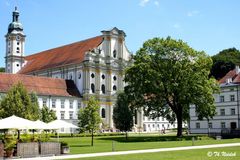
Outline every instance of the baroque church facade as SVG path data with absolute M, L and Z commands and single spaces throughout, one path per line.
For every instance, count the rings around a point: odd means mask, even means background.
M 0 93 L 4 93 L 17 81 L 21 81 L 28 90 L 37 93 L 40 107 L 46 106 L 55 111 L 58 119 L 62 119 L 77 125 L 77 114 L 80 107 L 85 107 L 90 96 L 94 96 L 100 103 L 100 113 L 103 122 L 102 127 L 113 130 L 114 126 L 112 118 L 114 104 L 116 100 L 116 92 L 124 89 L 124 69 L 130 64 L 131 54 L 125 45 L 125 39 L 126 35 L 124 31 L 115 27 L 110 30 L 103 30 L 101 35 L 74 43 L 62 46 L 26 56 L 24 54 L 26 36 L 23 31 L 23 27 L 19 20 L 19 13 L 16 7 L 15 9 L 12 20 L 8 27 L 8 31 L 5 37 L 6 41 L 5 72 L 5 74 L 0 74 L 0 78 L 3 84 L 0 88 Z M 175 124 L 170 124 L 161 118 L 157 121 L 144 117 L 142 112 L 138 112 L 135 122 L 135 129 L 137 128 L 141 131 L 157 131 L 163 128 L 176 128 Z M 65 130 L 61 132 L 70 132 Z
M 76 110 L 81 106 L 85 106 L 90 96 L 95 96 L 97 100 L 99 100 L 101 106 L 100 111 L 104 125 L 108 126 L 109 128 L 113 128 L 112 114 L 114 102 L 116 101 L 116 92 L 123 89 L 124 84 L 123 79 L 123 72 L 128 63 L 131 55 L 125 44 L 125 39 L 126 35 L 124 31 L 120 30 L 116 27 L 110 30 L 104 30 L 101 35 L 78 42 L 55 48 L 28 56 L 24 56 L 24 52 L 26 36 L 23 31 L 23 27 L 19 20 L 19 13 L 16 7 L 15 9 L 12 21 L 8 27 L 8 31 L 5 37 L 6 39 L 6 58 L 5 56 L 6 64 L 5 69 L 7 73 L 26 75 L 30 75 L 40 77 L 50 77 L 49 79 L 63 79 L 73 81 L 80 94 L 74 99 L 80 99 L 75 102 L 73 97 L 69 100 L 61 100 L 67 98 L 61 97 L 59 98 L 48 95 L 39 96 L 39 102 L 40 106 L 46 105 L 47 106 L 55 111 L 59 119 L 77 119 L 77 111 L 73 111 L 70 114 L 67 108 L 74 108 L 72 103 L 76 104 Z M 47 83 L 46 86 L 51 87 Z M 60 107 L 56 105 L 59 103 Z

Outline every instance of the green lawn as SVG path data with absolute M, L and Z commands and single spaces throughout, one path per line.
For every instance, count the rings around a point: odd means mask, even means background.
M 153 153 L 135 154 L 123 155 L 115 156 L 95 157 L 89 158 L 81 158 L 81 160 L 239 160 L 240 158 L 240 147 L 226 147 L 222 148 L 205 149 L 191 150 L 180 151 L 162 152 Z M 231 153 L 229 152 L 236 153 L 236 155 L 231 157 L 229 156 L 223 156 L 226 155 L 222 152 Z M 212 154 L 212 157 L 208 156 L 208 154 Z
M 145 135 L 139 136 L 135 135 L 131 135 L 128 141 L 125 141 L 125 137 L 123 136 L 94 137 L 94 147 L 90 146 L 91 141 L 91 137 L 83 137 L 65 138 L 61 138 L 60 141 L 65 141 L 66 143 L 67 141 L 70 146 L 71 154 L 91 153 L 102 152 L 111 152 L 112 150 L 112 142 L 114 142 L 114 149 L 115 151 L 136 150 L 146 149 L 161 148 L 166 148 L 184 146 L 192 146 L 192 144 L 191 137 L 185 137 L 184 140 L 180 141 L 174 136 L 158 136 L 160 135 L 153 136 L 149 136 Z M 217 140 L 211 139 L 207 137 L 203 137 L 202 140 L 198 140 L 194 142 L 194 145 L 201 145 L 214 144 L 229 143 L 240 142 L 240 139 L 233 139 Z

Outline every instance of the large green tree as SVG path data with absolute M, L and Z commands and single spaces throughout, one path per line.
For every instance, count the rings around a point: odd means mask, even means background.
M 0 72 L 5 72 L 5 68 L 4 67 L 0 67 Z
M 117 96 L 117 100 L 115 106 L 113 110 L 113 120 L 116 128 L 120 130 L 120 131 L 124 131 L 126 134 L 126 141 L 127 139 L 127 132 L 131 130 L 133 126 L 133 113 L 131 109 L 130 108 L 128 97 L 124 92 L 119 92 Z
M 230 49 L 225 49 L 221 51 L 217 54 L 213 56 L 212 55 L 213 64 L 211 70 L 210 76 L 212 76 L 216 78 L 218 80 L 222 78 L 224 76 L 231 70 L 235 68 L 235 65 L 240 65 L 240 51 L 235 48 L 228 48 Z
M 47 106 L 43 106 L 41 110 L 40 109 L 41 115 L 41 121 L 46 122 L 44 123 L 48 123 L 52 121 L 57 119 L 56 115 L 54 111 L 49 109 Z
M 196 110 L 199 119 L 208 118 L 212 118 L 215 114 L 214 98 L 212 94 L 219 89 L 219 87 L 214 79 L 208 78 L 212 64 L 212 59 L 203 52 L 198 52 L 191 48 L 184 42 L 180 40 L 175 40 L 168 37 L 166 39 L 158 38 L 154 38 L 147 41 L 143 44 L 143 47 L 138 50 L 133 60 L 134 62 L 132 66 L 126 70 L 125 81 L 129 85 L 125 87 L 125 91 L 131 99 L 131 106 L 138 108 L 142 108 L 147 116 L 155 117 L 162 116 L 167 118 L 171 121 L 177 120 L 178 127 L 177 136 L 182 137 L 182 127 L 183 121 L 189 120 L 189 108 L 192 103 L 196 106 Z
M 3 118 L 5 118 L 14 115 L 31 120 L 38 120 L 40 115 L 38 109 L 36 108 L 36 104 L 33 104 L 31 98 L 23 84 L 19 82 L 11 88 L 3 98 L 1 101 L 0 106 L 1 110 L 0 111 L 0 117 Z
M 80 131 L 87 131 L 92 134 L 91 135 L 92 139 L 91 140 L 91 144 L 93 147 L 93 142 L 94 132 L 95 132 L 100 129 L 99 128 L 101 122 L 101 118 L 99 114 L 99 112 L 100 106 L 99 101 L 95 100 L 95 98 L 91 96 L 88 102 L 86 107 L 79 110 L 78 119 L 79 120 L 78 125 L 80 129 Z

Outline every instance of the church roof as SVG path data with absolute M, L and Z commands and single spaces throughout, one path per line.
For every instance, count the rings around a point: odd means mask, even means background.
M 71 96 L 80 97 L 80 94 L 76 86 L 72 80 L 68 80 L 53 78 L 44 77 L 30 76 L 28 75 L 16 74 L 0 73 L 0 92 L 6 92 L 15 84 L 19 82 L 20 82 L 27 88 L 28 92 L 34 92 L 38 95 L 42 95 L 61 96 L 67 96 L 67 97 Z
M 27 74 L 36 71 L 52 68 L 60 67 L 65 65 L 81 63 L 84 59 L 85 54 L 86 52 L 95 48 L 99 46 L 103 40 L 103 36 L 99 36 L 92 38 L 88 39 L 78 42 L 67 45 L 52 49 L 41 52 L 28 56 L 24 57 L 27 62 L 26 65 L 17 73 L 23 74 Z

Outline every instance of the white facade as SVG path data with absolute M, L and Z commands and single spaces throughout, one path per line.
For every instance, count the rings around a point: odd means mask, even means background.
M 149 118 L 144 116 L 143 121 L 143 131 L 146 132 L 162 132 L 160 131 L 170 129 L 177 128 L 177 124 L 175 121 L 173 124 L 169 123 L 169 122 L 166 118 L 162 117 L 158 117 L 154 119 Z
M 78 117 L 77 116 L 78 112 L 82 105 L 82 103 L 81 98 L 73 97 L 69 97 L 51 96 L 45 96 L 41 95 L 43 96 L 38 96 L 38 102 L 41 109 L 43 106 L 47 106 L 49 109 L 53 110 L 56 114 L 57 119 L 60 119 L 71 123 L 75 125 L 78 125 L 77 122 Z M 75 131 L 76 130 L 68 129 L 61 129 L 60 132 L 69 133 L 71 133 Z
M 201 121 L 198 120 L 195 111 L 195 106 L 192 105 L 190 108 L 190 124 L 189 128 L 191 133 L 219 133 L 223 130 L 228 129 L 233 129 L 240 128 L 239 124 L 240 120 L 239 113 L 240 109 L 239 98 L 240 97 L 239 84 L 227 83 L 223 84 L 221 84 L 220 87 L 221 89 L 220 94 L 214 94 L 216 109 L 216 114 L 213 118 L 209 120 L 209 122 L 205 119 Z

